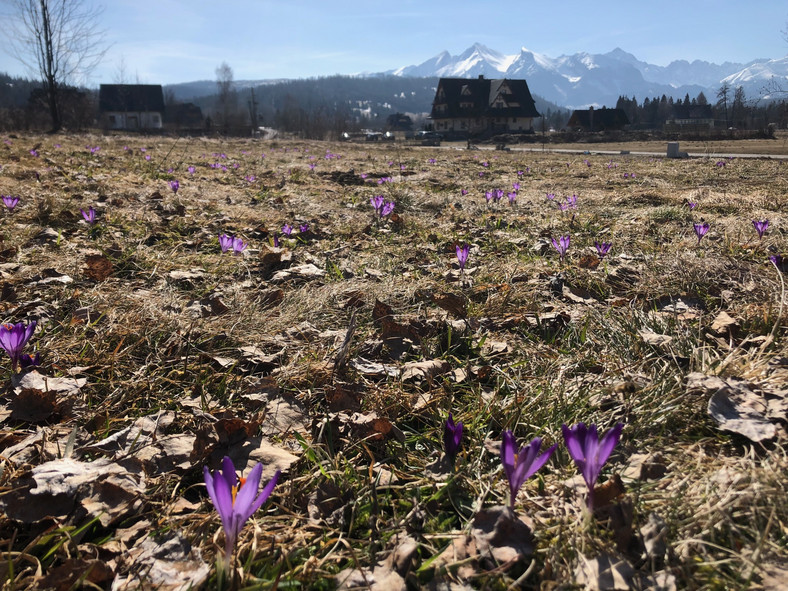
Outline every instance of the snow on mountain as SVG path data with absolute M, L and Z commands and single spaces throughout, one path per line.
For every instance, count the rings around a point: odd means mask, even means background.
M 788 56 L 780 59 L 756 62 L 733 74 L 723 78 L 722 83 L 728 83 L 731 88 L 735 88 L 741 86 L 746 89 L 760 88 L 764 89 L 768 92 L 769 87 L 777 86 L 783 89 L 788 89 Z
M 522 48 L 519 54 L 505 55 L 476 42 L 459 56 L 453 56 L 445 51 L 420 65 L 401 68 L 387 73 L 402 76 L 427 76 L 469 78 L 481 75 L 492 78 L 526 78 L 532 92 L 549 100 L 570 107 L 614 105 L 619 95 L 634 96 L 640 98 L 666 95 L 683 98 L 685 94 L 695 97 L 701 91 L 712 97 L 725 80 L 733 87 L 743 85 L 748 96 L 757 96 L 769 81 L 785 84 L 788 79 L 788 57 L 777 60 L 756 60 L 747 64 L 731 63 L 715 64 L 698 60 L 693 61 L 677 60 L 666 66 L 658 66 L 639 60 L 633 55 L 619 48 L 604 54 L 591 54 L 584 52 L 554 58 Z

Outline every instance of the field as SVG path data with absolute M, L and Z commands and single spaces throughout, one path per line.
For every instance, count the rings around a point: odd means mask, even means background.
M 0 195 L 20 198 L 14 209 L 4 207 L 0 247 L 1 335 L 36 324 L 18 365 L 2 351 L 3 392 L 0 401 L 0 567 L 4 589 L 545 589 L 779 589 L 788 576 L 788 404 L 784 256 L 788 256 L 788 163 L 766 159 L 692 159 L 536 153 L 311 142 L 60 135 L 0 137 Z M 225 455 L 244 478 L 261 461 L 263 485 L 282 470 L 270 497 L 239 531 L 225 567 L 225 530 L 204 483 L 204 466 L 215 478 Z M 538 466 L 500 451 L 509 429 L 519 445 L 557 446 L 549 460 L 510 495 L 506 471 Z M 620 440 L 597 454 L 589 438 L 584 475 L 564 434 L 579 423 L 597 426 L 600 435 L 620 427 Z M 227 484 L 240 492 L 216 503 L 249 504 L 256 478 Z M 445 437 L 448 414 L 463 425 L 461 438 Z M 760 238 L 752 221 L 769 222 Z

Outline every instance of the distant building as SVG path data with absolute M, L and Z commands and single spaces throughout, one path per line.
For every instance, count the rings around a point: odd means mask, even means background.
M 694 132 L 707 131 L 714 127 L 714 117 L 711 105 L 686 105 L 682 104 L 673 106 L 672 119 L 666 121 L 665 130 L 669 132 L 688 131 Z
M 99 94 L 99 111 L 101 120 L 105 127 L 112 130 L 132 130 L 161 129 L 163 125 L 163 115 L 165 110 L 162 85 L 155 85 L 101 84 Z
M 163 120 L 165 125 L 169 128 L 182 129 L 200 129 L 204 127 L 204 120 L 201 108 L 193 103 L 189 102 L 187 103 L 177 103 L 168 105 L 165 111 Z
M 433 130 L 444 134 L 473 135 L 486 133 L 533 132 L 533 118 L 540 117 L 527 84 L 525 80 L 489 79 L 480 76 L 476 79 L 441 78 L 438 84 L 430 117 L 433 122 Z
M 567 128 L 579 131 L 592 132 L 622 130 L 630 122 L 624 110 L 619 108 L 613 108 L 609 109 L 605 107 L 598 109 L 591 108 L 584 110 L 574 110 L 567 124 Z

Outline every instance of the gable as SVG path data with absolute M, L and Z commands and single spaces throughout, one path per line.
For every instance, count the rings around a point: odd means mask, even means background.
M 441 78 L 438 85 L 431 115 L 432 118 L 527 117 L 540 117 L 525 80 L 498 79 L 494 80 L 482 78 L 471 79 L 451 78 Z

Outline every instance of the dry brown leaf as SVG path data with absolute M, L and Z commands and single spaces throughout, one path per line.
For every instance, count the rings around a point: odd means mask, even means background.
M 141 469 L 135 466 L 134 474 L 126 468 L 134 463 L 126 461 L 123 466 L 103 458 L 92 462 L 82 462 L 70 459 L 59 459 L 40 464 L 17 480 L 12 490 L 1 498 L 0 502 L 9 517 L 25 523 L 35 523 L 49 516 L 61 519 L 72 519 L 77 522 L 89 515 L 98 517 L 104 527 L 134 512 L 141 505 L 144 492 L 144 478 Z
M 192 546 L 188 539 L 177 532 L 170 531 L 160 536 L 148 535 L 119 559 L 118 574 L 112 582 L 111 591 L 129 591 L 133 589 L 155 589 L 159 591 L 184 591 L 200 588 L 207 579 L 211 570 L 210 566 L 203 561 L 200 550 Z
M 432 302 L 441 308 L 445 310 L 454 316 L 460 318 L 465 318 L 466 316 L 467 299 L 465 296 L 447 292 L 439 292 L 431 294 Z
M 445 374 L 451 370 L 451 365 L 443 359 L 428 360 L 404 363 L 402 373 L 402 381 L 415 380 L 425 380 L 431 384 L 435 377 Z
M 474 518 L 471 528 L 471 535 L 475 542 L 476 548 L 480 556 L 487 559 L 493 559 L 490 566 L 494 568 L 502 564 L 511 563 L 524 560 L 533 554 L 533 545 L 532 524 L 523 516 L 519 516 L 508 506 L 498 506 L 479 511 Z
M 23 389 L 11 401 L 8 406 L 11 411 L 10 420 L 31 423 L 42 423 L 52 420 L 61 420 L 70 413 L 70 402 L 66 399 L 60 399 L 55 391 L 44 392 L 34 389 Z
M 36 581 L 37 587 L 41 589 L 50 589 L 56 591 L 67 591 L 81 587 L 81 583 L 85 581 L 103 589 L 115 576 L 113 569 L 101 560 L 84 558 L 69 558 L 60 565 L 52 569 L 42 578 Z
M 98 281 L 104 281 L 112 274 L 113 270 L 112 264 L 106 256 L 102 255 L 87 255 L 85 258 L 85 267 L 84 274 L 91 279 Z

